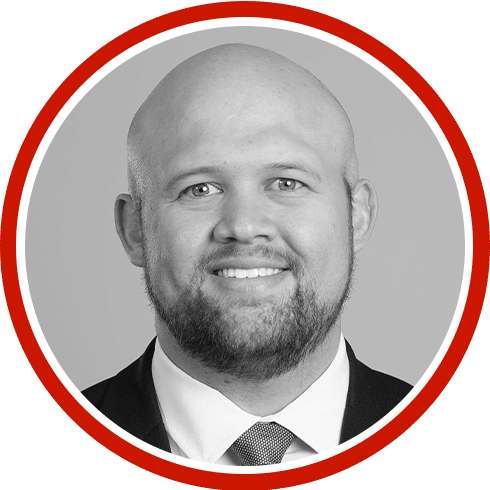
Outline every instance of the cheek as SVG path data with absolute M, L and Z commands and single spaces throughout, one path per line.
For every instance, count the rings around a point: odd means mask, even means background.
M 332 281 L 336 282 L 345 276 L 350 260 L 350 250 L 351 246 L 349 213 L 341 200 L 340 205 L 334 206 L 327 203 L 318 203 L 307 212 L 303 212 L 297 219 L 282 222 L 285 239 L 289 246 L 301 257 L 306 274 L 317 282 L 323 283 Z
M 210 237 L 209 224 L 204 220 L 191 220 L 182 215 L 178 216 L 168 213 L 163 209 L 158 220 L 156 220 L 152 228 L 152 254 L 154 261 L 154 269 L 159 277 L 155 279 L 165 288 L 187 285 L 197 270 L 197 264 L 205 251 Z

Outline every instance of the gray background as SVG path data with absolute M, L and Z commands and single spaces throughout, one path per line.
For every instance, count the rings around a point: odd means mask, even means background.
M 372 367 L 415 383 L 428 367 L 440 346 L 452 319 L 461 283 L 464 254 L 463 220 L 455 183 L 443 152 L 428 125 L 406 97 L 389 81 L 366 63 L 341 49 L 317 39 L 287 31 L 265 28 L 233 27 L 198 32 L 165 42 L 138 55 L 117 68 L 93 88 L 68 116 L 50 146 L 39 171 L 30 202 L 26 236 L 26 256 L 29 285 L 36 313 L 49 345 L 68 376 L 81 389 L 115 373 L 140 355 L 154 334 L 153 317 L 140 279 L 141 271 L 130 264 L 115 232 L 113 221 L 113 203 L 117 194 L 127 190 L 125 144 L 126 134 L 133 114 L 160 79 L 179 62 L 208 47 L 228 42 L 245 42 L 273 49 L 307 68 L 328 86 L 344 106 L 354 126 L 361 177 L 369 178 L 377 187 L 380 209 L 377 225 L 370 242 L 358 256 L 353 293 L 343 317 L 343 331 L 359 358 Z

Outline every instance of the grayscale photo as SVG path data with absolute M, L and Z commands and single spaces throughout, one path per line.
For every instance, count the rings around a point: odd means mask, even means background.
M 367 62 L 325 41 L 293 32 L 257 27 L 230 27 L 187 34 L 147 49 L 120 65 L 89 90 L 64 121 L 45 155 L 32 193 L 26 231 L 26 263 L 32 299 L 39 323 L 55 358 L 76 388 L 106 417 L 128 433 L 165 452 L 203 463 L 237 466 L 277 465 L 324 453 L 370 429 L 400 404 L 429 369 L 447 334 L 458 301 L 464 262 L 464 226 L 457 188 L 444 152 L 427 122 L 407 96 Z

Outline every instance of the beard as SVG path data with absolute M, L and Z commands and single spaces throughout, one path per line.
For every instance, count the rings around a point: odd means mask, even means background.
M 209 298 L 203 291 L 206 266 L 214 259 L 244 256 L 243 249 L 231 243 L 218 251 L 201 259 L 197 273 L 189 287 L 182 291 L 173 302 L 157 293 L 153 284 L 145 246 L 144 280 L 147 294 L 155 311 L 185 353 L 213 371 L 229 375 L 245 381 L 262 382 L 284 374 L 295 368 L 310 354 L 326 341 L 329 333 L 337 321 L 349 295 L 352 279 L 354 257 L 351 233 L 349 263 L 345 275 L 343 287 L 339 288 L 336 297 L 329 300 L 320 299 L 311 283 L 306 280 L 298 259 L 290 253 L 272 250 L 268 247 L 258 246 L 245 255 L 279 258 L 286 262 L 290 271 L 297 279 L 295 289 L 288 298 L 281 300 L 275 298 L 231 299 Z M 245 279 L 227 279 L 232 280 L 249 280 Z

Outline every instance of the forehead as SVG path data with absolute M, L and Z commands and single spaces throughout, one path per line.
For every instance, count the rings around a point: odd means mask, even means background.
M 135 118 L 130 135 L 145 166 L 148 177 L 162 176 L 183 165 L 199 165 L 203 161 L 229 166 L 235 162 L 239 168 L 268 164 L 284 158 L 309 159 L 314 155 L 317 163 L 341 167 L 345 158 L 346 149 L 353 148 L 350 124 L 344 111 L 334 96 L 311 75 L 290 61 L 265 54 L 227 48 L 224 59 L 220 50 L 209 55 L 198 55 L 180 65 L 163 80 L 146 101 Z
M 166 183 L 186 174 L 194 175 L 205 174 L 226 178 L 239 176 L 250 178 L 256 177 L 260 179 L 263 173 L 273 170 L 293 168 L 309 172 L 318 178 L 320 172 L 327 167 L 322 163 L 324 155 L 302 138 L 283 127 L 275 127 L 242 135 L 230 128 L 226 135 L 222 134 L 217 135 L 206 131 L 201 132 L 164 164 L 156 168 L 156 181 Z
M 151 147 L 155 176 L 170 175 L 182 169 L 207 164 L 220 165 L 230 171 L 234 169 L 242 172 L 247 168 L 259 170 L 260 166 L 289 161 L 311 162 L 320 171 L 330 166 L 340 167 L 345 144 L 345 136 L 337 124 L 330 122 L 328 114 L 321 113 L 317 107 L 309 107 L 305 104 L 297 104 L 275 94 L 256 94 L 251 98 L 242 92 L 237 92 L 233 98 L 230 91 L 230 97 L 223 96 L 212 98 L 208 96 L 196 99 L 185 107 L 171 122 L 163 125 L 163 129 L 153 141 Z
M 185 137 L 180 138 L 180 143 L 170 155 L 166 152 L 156 156 L 154 183 L 163 189 L 182 176 L 193 176 L 197 179 L 217 178 L 222 179 L 235 178 L 260 179 L 264 176 L 279 170 L 296 169 L 321 181 L 320 175 L 327 176 L 330 172 L 339 170 L 340 154 L 336 145 L 319 145 L 316 138 L 309 137 L 308 131 L 301 131 L 279 120 L 269 124 L 255 124 L 245 124 L 242 119 L 228 121 L 227 124 L 214 124 L 208 119 L 195 124 Z M 182 179 L 182 185 L 190 182 L 186 179 Z

